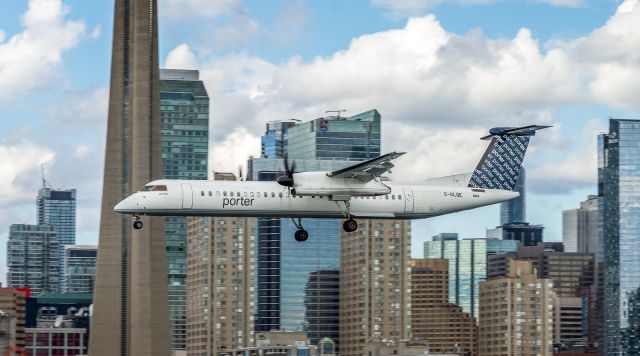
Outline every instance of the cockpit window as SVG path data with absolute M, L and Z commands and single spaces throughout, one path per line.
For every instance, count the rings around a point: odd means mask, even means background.
M 147 185 L 140 189 L 139 191 L 143 192 L 144 191 L 167 191 L 167 186 L 165 185 Z

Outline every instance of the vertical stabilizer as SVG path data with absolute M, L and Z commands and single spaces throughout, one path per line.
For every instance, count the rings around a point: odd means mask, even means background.
M 473 188 L 490 189 L 513 190 L 518 179 L 524 158 L 531 136 L 535 136 L 535 131 L 550 126 L 544 126 L 533 125 L 517 128 L 494 128 L 490 130 L 490 135 L 484 137 L 481 139 L 492 139 L 488 147 L 473 173 L 468 185 Z

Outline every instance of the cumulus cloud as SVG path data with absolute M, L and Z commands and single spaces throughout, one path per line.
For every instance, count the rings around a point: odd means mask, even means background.
M 167 57 L 165 67 L 173 69 L 197 69 L 198 65 L 195 57 L 193 53 L 187 44 L 181 44 L 170 51 Z
M 0 178 L 0 207 L 7 207 L 13 204 L 35 199 L 34 192 L 40 185 L 41 169 L 42 164 L 49 166 L 54 162 L 55 155 L 53 151 L 47 148 L 29 142 L 8 143 L 0 142 Z
M 56 71 L 62 61 L 63 54 L 74 47 L 86 36 L 84 22 L 65 19 L 69 9 L 62 4 L 61 0 L 30 0 L 27 12 L 22 16 L 21 21 L 24 28 L 22 32 L 11 36 L 7 41 L 3 41 L 4 36 L 0 36 L 0 101 L 7 102 L 14 98 L 18 98 L 34 89 L 45 86 L 57 75 Z
M 640 110 L 632 94 L 640 91 L 640 54 L 628 48 L 640 48 L 640 7 L 638 0 L 626 0 L 603 26 L 582 37 L 564 41 L 555 40 L 541 44 L 528 29 L 521 29 L 511 38 L 489 39 L 479 29 L 460 36 L 446 31 L 433 15 L 409 19 L 405 27 L 356 37 L 344 50 L 308 61 L 295 57 L 283 63 L 276 64 L 243 53 L 199 60 L 197 64 L 216 108 L 212 119 L 212 130 L 222 142 L 240 126 L 248 128 L 246 133 L 256 138 L 263 133 L 265 121 L 296 118 L 306 120 L 320 116 L 327 110 L 347 108 L 350 115 L 376 107 L 384 115 L 383 149 L 413 150 L 418 155 L 434 158 L 415 163 L 409 174 L 415 177 L 434 176 L 472 170 L 484 148 L 477 139 L 488 127 L 530 124 L 551 124 L 554 120 L 554 111 L 567 105 L 603 103 L 615 109 Z M 559 127 L 538 136 L 531 145 L 531 163 L 537 164 L 536 158 L 551 154 L 551 150 L 561 150 L 568 166 L 586 156 L 596 133 L 590 132 L 590 141 L 563 141 Z M 558 181 L 557 187 L 567 190 L 594 180 L 594 173 L 584 164 Z M 174 50 L 183 58 L 196 58 L 186 46 Z M 560 167 L 541 166 L 540 172 L 549 172 Z M 542 174 L 530 178 L 544 183 Z M 435 157 L 448 157 L 445 161 Z
M 246 11 L 243 6 L 241 0 L 159 0 L 160 15 L 161 15 L 173 20 L 182 20 L 197 17 L 212 18 L 229 15 L 246 15 Z
M 246 176 L 246 161 L 248 157 L 252 156 L 256 157 L 260 155 L 260 137 L 249 133 L 245 128 L 239 127 L 228 135 L 222 140 L 211 142 L 209 152 L 209 168 L 210 172 L 231 172 L 237 175 L 241 165 Z

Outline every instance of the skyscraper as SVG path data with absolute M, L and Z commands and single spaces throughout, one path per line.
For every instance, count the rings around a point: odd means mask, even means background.
M 596 253 L 598 224 L 598 197 L 590 194 L 587 199 L 580 203 L 580 208 L 567 210 L 563 211 L 563 240 L 566 252 Z
M 115 0 L 110 89 L 99 242 L 89 354 L 93 356 L 134 355 L 168 356 L 170 351 L 167 280 L 166 247 L 164 236 L 164 219 L 155 217 L 144 218 L 144 228 L 134 230 L 128 217 L 115 213 L 113 208 L 117 203 L 152 180 L 163 178 L 162 159 L 157 27 L 157 0 Z
M 162 142 L 163 174 L 166 179 L 206 179 L 208 163 L 209 99 L 203 83 L 199 78 L 199 71 L 191 70 L 160 69 L 160 112 L 162 124 Z M 186 217 L 165 217 L 165 233 L 169 284 L 168 288 L 172 342 L 172 349 L 183 350 L 186 346 Z
M 526 177 L 525 168 L 522 167 L 515 185 L 513 191 L 520 193 L 520 196 L 500 204 L 500 225 L 511 224 L 509 223 L 526 222 L 526 194 L 525 185 Z
M 640 250 L 640 210 L 638 204 L 640 197 L 640 120 L 609 119 L 609 133 L 600 135 L 598 144 L 599 148 L 598 157 L 599 170 L 598 185 L 598 194 L 603 203 L 598 209 L 602 235 L 600 236 L 604 261 L 604 321 L 605 355 L 640 355 L 640 341 L 636 338 L 640 333 L 640 309 L 636 300 L 640 290 L 640 260 L 637 255 Z
M 424 257 L 429 258 L 443 258 L 449 260 L 449 299 L 451 303 L 462 307 L 465 312 L 469 313 L 478 320 L 478 293 L 479 283 L 486 279 L 487 265 L 487 258 L 491 255 L 506 252 L 516 252 L 518 247 L 518 241 L 512 240 L 490 239 L 468 239 L 458 240 L 458 234 L 446 233 L 433 236 L 432 241 L 424 242 Z
M 10 226 L 7 247 L 7 265 L 8 269 L 7 282 L 9 287 L 18 288 L 29 288 L 34 295 L 46 292 L 57 292 L 59 288 L 59 265 L 58 244 L 55 229 L 52 225 L 36 225 L 14 224 Z
M 480 356 L 503 356 L 532 355 L 549 356 L 553 355 L 553 333 L 554 329 L 553 314 L 554 295 L 551 280 L 538 278 L 530 261 L 509 260 L 509 272 L 507 276 L 488 280 L 480 283 L 480 309 L 478 347 Z
M 66 280 L 64 284 L 65 288 L 61 292 L 68 293 L 93 293 L 94 282 L 95 278 L 95 268 L 97 256 L 97 246 L 89 245 L 66 245 L 63 263 L 64 275 L 61 277 Z
M 406 220 L 369 220 L 359 221 L 359 230 L 349 233 L 341 231 L 340 242 L 340 347 L 339 354 L 345 356 L 364 356 L 367 342 L 374 341 L 408 339 L 411 334 L 410 281 L 410 256 L 411 222 Z
M 425 341 L 429 343 L 430 350 L 434 352 L 455 352 L 459 351 L 464 355 L 477 355 L 477 328 L 475 319 L 468 313 L 463 312 L 460 307 L 449 302 L 449 296 L 448 259 L 414 259 L 411 264 L 411 330 L 414 339 Z
M 189 285 L 187 292 L 187 355 L 202 356 L 217 355 L 231 349 L 254 346 L 255 282 L 255 219 L 234 217 L 194 217 L 188 219 L 188 253 L 187 258 L 188 266 L 187 273 Z
M 37 212 L 38 224 L 46 224 L 54 226 L 59 245 L 58 252 L 58 260 L 60 264 L 59 274 L 60 278 L 60 291 L 65 289 L 64 267 L 63 262 L 66 245 L 71 245 L 75 244 L 76 236 L 76 189 L 71 189 L 67 190 L 61 189 L 53 189 L 45 185 L 39 190 L 37 200 Z
M 257 255 L 258 307 L 256 325 L 257 332 L 278 329 L 292 331 L 303 330 L 308 332 L 311 343 L 316 344 L 322 337 L 330 337 L 339 343 L 338 321 L 334 312 L 340 306 L 326 302 L 333 299 L 324 297 L 335 292 L 333 284 L 320 284 L 317 272 L 340 269 L 340 248 L 342 221 L 322 219 L 303 219 L 303 224 L 310 237 L 303 247 L 291 237 L 296 229 L 290 219 L 258 219 Z M 263 137 L 263 148 L 262 157 L 249 160 L 249 175 L 251 180 L 274 180 L 284 172 L 284 165 L 281 159 L 286 152 L 290 161 L 295 161 L 297 172 L 330 170 L 344 167 L 355 161 L 377 157 L 380 153 L 380 115 L 375 109 L 350 117 L 332 117 L 320 118 L 303 123 L 277 122 L 267 126 L 267 131 Z M 312 310 L 316 315 L 325 314 L 323 318 L 310 318 Z M 311 288 L 304 288 L 314 281 L 318 282 Z M 315 301 L 323 300 L 322 304 L 314 305 Z M 362 230 L 365 225 L 359 221 Z
M 543 242 L 543 235 L 544 225 L 534 225 L 524 222 L 513 222 L 515 223 L 510 223 L 499 226 L 494 229 L 487 229 L 487 238 L 496 238 L 506 240 L 513 240 L 517 241 L 525 246 L 535 246 L 542 242 Z

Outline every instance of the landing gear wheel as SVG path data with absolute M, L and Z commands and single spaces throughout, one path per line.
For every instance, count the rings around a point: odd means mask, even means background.
M 133 228 L 137 230 L 142 228 L 143 226 L 143 225 L 142 221 L 138 220 L 137 220 L 133 222 Z
M 300 229 L 296 231 L 294 235 L 295 240 L 299 242 L 303 242 L 307 240 L 309 235 L 307 231 L 303 229 Z
M 353 219 L 349 219 L 344 221 L 343 226 L 344 231 L 348 232 L 352 232 L 357 230 L 358 225 L 356 221 Z

